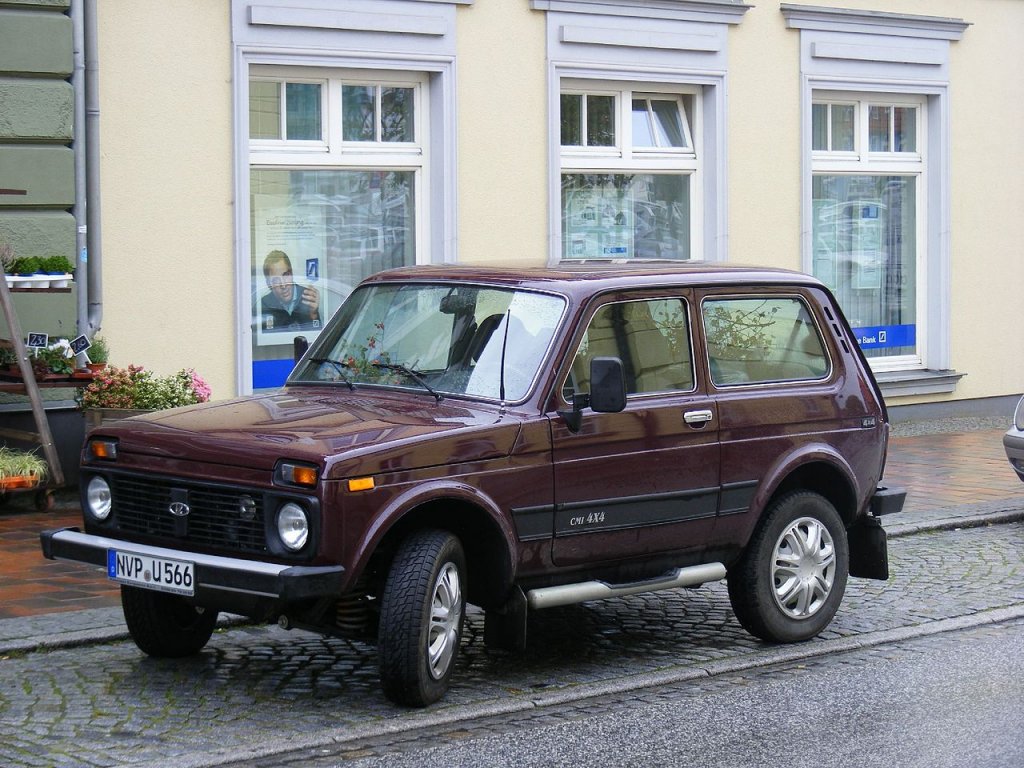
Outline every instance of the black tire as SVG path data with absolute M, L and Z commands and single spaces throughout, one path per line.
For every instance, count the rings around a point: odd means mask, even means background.
M 121 586 L 122 609 L 131 638 L 143 652 L 152 657 L 178 658 L 196 654 L 207 644 L 214 630 L 218 616 L 218 611 L 195 607 L 180 596 L 126 586 Z
M 753 635 L 770 642 L 788 643 L 804 641 L 817 635 L 831 622 L 843 597 L 849 570 L 849 554 L 845 528 L 833 505 L 821 495 L 808 491 L 795 491 L 780 498 L 771 505 L 740 560 L 730 569 L 727 580 L 732 607 L 742 626 Z
M 410 535 L 400 546 L 392 563 L 381 600 L 378 651 L 380 675 L 385 695 L 395 703 L 410 706 L 426 706 L 440 699 L 447 690 L 461 642 L 465 612 L 465 558 L 460 541 L 448 531 L 424 530 Z

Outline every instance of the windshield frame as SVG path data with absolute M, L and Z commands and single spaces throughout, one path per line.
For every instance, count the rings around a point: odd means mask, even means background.
M 296 364 L 285 382 L 285 387 L 341 387 L 347 390 L 352 389 L 342 378 L 336 381 L 297 377 L 299 373 L 308 374 L 308 366 L 314 358 L 326 359 L 342 334 L 333 332 L 343 316 L 345 307 L 360 290 L 400 289 L 414 286 L 449 290 L 457 288 L 483 289 L 512 294 L 527 294 L 550 297 L 561 301 L 561 308 L 542 355 L 538 358 L 531 378 L 520 396 L 509 398 L 463 391 L 455 391 L 438 386 L 436 382 L 432 385 L 443 398 L 511 405 L 518 405 L 529 401 L 534 395 L 545 371 L 551 372 L 549 361 L 558 340 L 562 337 L 563 329 L 570 311 L 571 297 L 564 292 L 511 283 L 476 280 L 435 278 L 391 280 L 376 280 L 372 278 L 356 287 Z M 354 389 L 395 390 L 425 395 L 435 398 L 435 394 L 406 376 L 399 381 L 354 381 Z

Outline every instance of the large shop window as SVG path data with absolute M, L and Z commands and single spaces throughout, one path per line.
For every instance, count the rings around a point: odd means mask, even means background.
M 816 92 L 812 104 L 812 243 L 814 273 L 835 291 L 865 353 L 878 369 L 921 365 L 925 358 L 926 316 L 921 307 L 922 285 L 924 200 L 921 190 L 926 167 L 921 134 L 925 111 L 923 99 L 895 98 L 889 94 L 860 94 Z
M 279 386 L 291 369 L 296 336 L 312 341 L 343 300 L 363 278 L 378 271 L 416 263 L 424 224 L 422 192 L 426 170 L 424 125 L 422 119 L 427 79 L 395 72 L 383 78 L 380 72 L 287 70 L 255 67 L 250 71 L 249 112 L 253 389 Z
M 632 84 L 564 81 L 560 99 L 561 191 L 561 256 L 565 259 L 631 259 L 636 258 L 691 259 L 698 231 L 692 198 L 700 168 L 691 126 L 700 124 L 695 112 L 701 107 L 695 91 L 664 91 Z

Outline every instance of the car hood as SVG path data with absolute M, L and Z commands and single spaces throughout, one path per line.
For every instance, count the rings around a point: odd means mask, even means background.
M 326 479 L 387 471 L 391 472 L 509 455 L 519 430 L 519 422 L 506 416 L 494 405 L 447 400 L 437 403 L 430 397 L 391 392 L 379 394 L 318 389 L 294 388 L 283 392 L 150 413 L 97 428 L 93 433 L 116 437 L 120 454 L 271 470 L 280 458 L 312 462 L 321 466 Z

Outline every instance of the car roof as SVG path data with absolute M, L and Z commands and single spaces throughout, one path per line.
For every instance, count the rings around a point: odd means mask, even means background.
M 690 260 L 684 261 L 624 261 L 578 260 L 547 267 L 499 267 L 468 265 L 422 265 L 388 270 L 368 278 L 366 282 L 391 282 L 395 281 L 484 283 L 569 293 L 583 292 L 589 295 L 614 289 L 655 288 L 664 286 L 729 285 L 805 285 L 821 287 L 820 281 L 804 273 L 769 267 Z

